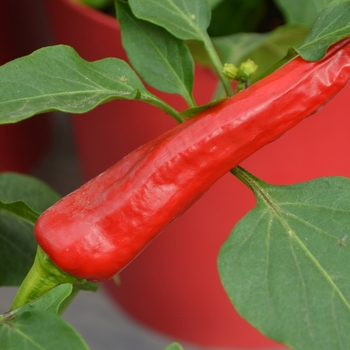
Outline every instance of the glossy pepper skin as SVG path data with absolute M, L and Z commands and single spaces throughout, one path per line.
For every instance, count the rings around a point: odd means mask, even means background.
M 227 172 L 253 153 L 280 136 L 302 120 L 316 111 L 347 84 L 350 78 L 350 39 L 346 39 L 330 48 L 326 56 L 319 62 L 307 62 L 298 57 L 267 77 L 229 99 L 199 114 L 154 140 L 138 148 L 106 171 L 62 199 L 42 214 L 36 223 L 35 232 L 38 243 L 58 267 L 74 276 L 92 281 L 103 281 L 111 278 L 128 264 L 163 228 L 180 215 Z

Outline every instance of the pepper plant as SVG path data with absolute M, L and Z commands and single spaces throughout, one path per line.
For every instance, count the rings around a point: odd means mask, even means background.
M 343 177 L 328 177 L 288 186 L 275 186 L 262 181 L 239 166 L 241 161 L 288 130 L 322 106 L 350 81 L 350 1 L 299 1 L 276 1 L 285 16 L 286 25 L 268 34 L 248 33 L 213 39 L 207 34 L 212 10 L 221 1 L 190 0 L 166 0 L 162 1 L 118 0 L 116 6 L 123 40 L 131 65 L 116 58 L 107 58 L 94 62 L 84 61 L 73 48 L 62 45 L 47 47 L 0 67 L 0 123 L 14 123 L 43 112 L 58 110 L 70 113 L 83 113 L 114 99 L 139 100 L 155 105 L 177 120 L 179 126 L 136 150 L 105 172 L 62 199 L 50 188 L 38 180 L 24 175 L 9 173 L 0 174 L 0 192 L 1 286 L 20 286 L 9 312 L 0 315 L 0 349 L 62 348 L 87 349 L 88 345 L 60 316 L 79 290 L 96 291 L 99 282 L 110 279 L 129 263 L 163 228 L 192 204 L 217 180 L 229 171 L 253 191 L 257 204 L 234 228 L 220 252 L 218 266 L 224 288 L 238 312 L 265 335 L 293 349 L 349 349 L 350 342 L 349 248 L 347 244 L 350 208 L 350 179 Z M 192 94 L 193 80 L 193 56 L 200 56 L 203 64 L 209 64 L 220 80 L 215 99 L 199 107 Z M 280 60 L 259 60 L 262 45 L 285 33 L 295 33 Z M 185 111 L 178 111 L 147 90 L 139 77 L 161 91 L 182 95 L 189 106 Z M 177 343 L 168 348 L 181 348 Z M 266 71 L 267 63 L 275 63 Z

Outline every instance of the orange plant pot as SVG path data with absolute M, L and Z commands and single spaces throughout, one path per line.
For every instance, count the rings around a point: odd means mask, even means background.
M 138 256 L 120 275 L 122 283 L 118 286 L 111 282 L 104 285 L 111 299 L 118 303 L 128 314 L 149 327 L 169 335 L 176 339 L 216 347 L 251 348 L 255 349 L 281 346 L 266 338 L 239 316 L 232 306 L 221 284 L 217 268 L 217 256 L 221 246 L 234 226 L 256 203 L 251 192 L 228 173 L 219 181 L 191 208 L 180 218 L 171 225 Z M 350 127 L 350 110 L 345 106 L 350 96 L 350 86 L 338 96 L 324 109 L 295 128 L 275 142 L 253 155 L 242 164 L 249 171 L 267 181 L 280 184 L 306 180 L 325 175 L 350 175 L 350 164 L 347 160 L 350 147 L 350 139 L 347 134 Z M 140 102 L 117 101 L 101 106 L 84 115 L 73 116 L 73 125 L 83 173 L 88 180 L 137 147 L 174 126 L 175 122 L 161 111 Z M 121 42 L 119 28 L 116 20 L 70 0 L 46 0 L 56 42 L 71 45 L 88 61 L 111 56 L 126 59 Z M 194 94 L 199 104 L 210 100 L 217 80 L 206 70 L 197 66 Z M 177 97 L 156 93 L 178 109 L 184 108 L 183 102 Z

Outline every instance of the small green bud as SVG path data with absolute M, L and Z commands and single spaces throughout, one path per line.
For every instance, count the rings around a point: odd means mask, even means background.
M 239 69 L 233 64 L 229 63 L 225 63 L 223 68 L 222 71 L 225 76 L 230 79 L 236 79 Z
M 256 63 L 250 59 L 249 59 L 244 62 L 242 62 L 239 68 L 241 77 L 239 77 L 243 80 L 246 80 L 252 76 L 256 71 L 258 67 Z

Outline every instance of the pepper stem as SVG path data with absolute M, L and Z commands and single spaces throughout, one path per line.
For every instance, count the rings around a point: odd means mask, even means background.
M 64 283 L 69 283 L 74 284 L 74 289 L 79 289 L 96 290 L 96 284 L 75 277 L 64 272 L 54 265 L 47 255 L 43 251 L 39 246 L 38 246 L 33 265 L 19 288 L 14 300 L 11 306 L 10 310 L 16 309 L 36 299 L 57 286 Z M 75 291 L 74 296 L 78 293 Z

